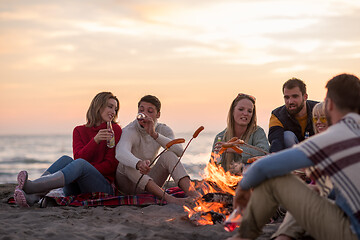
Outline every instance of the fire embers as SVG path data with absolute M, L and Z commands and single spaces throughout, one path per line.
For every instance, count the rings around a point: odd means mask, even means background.
M 233 197 L 231 194 L 223 193 L 206 193 L 202 198 L 203 201 L 207 203 L 215 203 L 222 204 L 222 208 L 221 211 L 222 213 L 212 210 L 205 212 L 197 212 L 193 215 L 192 216 L 190 220 L 196 224 L 198 223 L 201 218 L 206 223 L 212 222 L 212 224 L 220 223 L 220 224 L 224 222 L 226 218 L 226 214 L 227 216 L 232 210 L 232 205 Z
M 211 210 L 212 211 L 204 212 L 197 212 L 190 217 L 190 221 L 196 225 L 212 225 L 218 223 L 222 224 L 225 221 L 226 217 L 225 215 Z M 206 224 L 201 224 L 201 223 L 205 223 Z
M 218 223 L 223 223 L 225 220 L 227 215 L 229 215 L 232 210 L 232 203 L 233 195 L 228 193 L 216 192 L 212 192 L 210 193 L 206 193 L 203 197 L 199 199 L 195 202 L 190 205 L 184 207 L 189 214 L 188 216 L 191 222 L 196 225 L 212 225 Z M 214 187 L 214 183 L 204 182 L 201 184 Z

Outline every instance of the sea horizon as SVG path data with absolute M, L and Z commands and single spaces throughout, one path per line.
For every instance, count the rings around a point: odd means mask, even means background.
M 27 170 L 29 174 L 29 179 L 33 179 L 37 178 L 54 162 L 63 155 L 67 155 L 73 157 L 72 146 L 72 134 L 37 134 L 11 135 L 5 134 L 0 136 L 0 184 L 9 183 L 16 183 L 18 171 Z M 192 179 L 197 180 L 201 179 L 201 174 L 210 158 L 211 148 L 216 132 L 206 132 L 200 133 L 197 138 L 192 141 L 185 153 L 181 161 L 184 165 L 188 173 Z M 180 132 L 175 134 L 176 137 L 185 139 L 184 148 L 191 138 L 193 133 L 191 132 Z

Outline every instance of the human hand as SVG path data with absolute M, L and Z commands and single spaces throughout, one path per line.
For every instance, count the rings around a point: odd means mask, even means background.
M 218 153 L 220 150 L 222 146 L 223 143 L 224 145 L 224 142 L 220 141 L 218 142 L 216 142 L 214 146 L 214 152 Z
M 229 153 L 235 153 L 241 155 L 242 155 L 242 149 L 239 148 L 235 146 L 234 147 L 228 148 L 227 147 L 225 151 Z
M 143 113 L 146 116 L 143 118 L 138 119 L 139 123 L 149 135 L 155 139 L 158 137 L 158 133 L 155 130 L 155 124 L 153 118 L 150 117 Z
M 112 132 L 107 129 L 101 129 L 101 131 L 100 129 L 94 138 L 94 140 L 97 144 L 101 143 L 99 142 L 105 140 L 110 140 L 112 138 L 113 134 Z
M 238 208 L 242 210 L 243 209 L 247 206 L 248 201 L 250 200 L 251 194 L 251 190 L 243 190 L 240 185 L 241 184 L 238 184 L 235 195 L 233 199 L 233 209 Z
M 141 174 L 147 174 L 150 170 L 149 164 L 150 166 L 150 160 L 142 160 L 138 161 L 136 165 L 136 169 L 140 171 Z

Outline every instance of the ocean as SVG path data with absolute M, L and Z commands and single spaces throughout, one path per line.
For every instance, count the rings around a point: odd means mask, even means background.
M 0 138 L 0 184 L 17 182 L 17 173 L 22 170 L 27 170 L 29 174 L 29 179 L 33 179 L 37 178 L 54 162 L 61 156 L 66 155 L 73 157 L 72 148 L 72 135 L 38 135 L 10 136 L 2 135 Z M 215 132 L 201 132 L 197 138 L 193 139 L 181 160 L 192 180 L 193 179 L 202 179 L 201 175 L 206 165 L 210 158 L 210 154 L 213 141 L 216 134 Z M 191 138 L 193 133 L 175 133 L 176 138 L 183 138 L 187 141 L 183 145 L 184 148 Z

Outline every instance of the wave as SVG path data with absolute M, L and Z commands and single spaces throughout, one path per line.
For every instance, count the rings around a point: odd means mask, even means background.
M 0 160 L 0 164 L 14 164 L 23 163 L 27 164 L 46 163 L 52 163 L 51 161 L 47 160 L 43 160 L 31 158 L 21 157 L 14 157 L 12 158 L 1 161 Z

